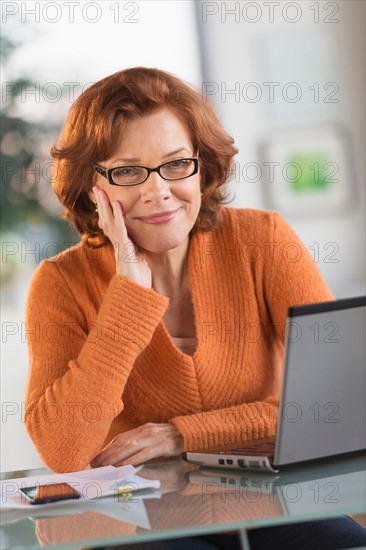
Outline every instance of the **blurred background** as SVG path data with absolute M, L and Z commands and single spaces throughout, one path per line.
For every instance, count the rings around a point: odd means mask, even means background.
M 81 0 L 77 2 L 1 2 L 1 61 L 2 77 L 1 100 L 1 321 L 2 335 L 1 364 L 1 471 L 12 471 L 44 465 L 25 430 L 23 419 L 28 362 L 24 313 L 26 296 L 32 275 L 39 262 L 53 256 L 79 240 L 72 228 L 59 218 L 61 209 L 51 190 L 52 160 L 49 155 L 50 146 L 56 142 L 70 105 L 88 85 L 118 70 L 139 65 L 167 70 L 198 89 L 204 99 L 213 103 L 225 127 L 234 138 L 239 151 L 229 187 L 232 206 L 277 210 L 285 217 L 304 242 L 337 298 L 365 294 L 365 2 L 357 0 L 277 2 L 255 1 L 225 2 L 183 1 L 90 2 Z

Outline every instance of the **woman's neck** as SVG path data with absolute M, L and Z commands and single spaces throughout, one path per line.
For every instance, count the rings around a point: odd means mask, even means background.
M 160 253 L 154 253 L 143 251 L 152 273 L 152 287 L 161 294 L 168 296 L 173 298 L 179 294 L 186 285 L 188 278 L 188 260 L 189 236 L 183 243 L 176 248 Z

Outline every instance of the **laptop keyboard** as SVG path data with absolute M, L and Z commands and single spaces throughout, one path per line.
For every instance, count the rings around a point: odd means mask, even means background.
M 260 443 L 230 450 L 220 454 L 240 455 L 265 456 L 272 456 L 274 453 L 275 445 L 275 441 L 272 442 Z

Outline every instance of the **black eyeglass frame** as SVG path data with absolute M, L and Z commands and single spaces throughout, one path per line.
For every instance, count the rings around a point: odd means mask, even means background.
M 162 178 L 167 181 L 178 181 L 182 179 L 186 179 L 198 173 L 199 160 L 198 157 L 188 157 L 186 158 L 182 158 L 176 159 L 166 162 L 155 168 L 150 168 L 145 166 L 139 165 L 120 166 L 109 169 L 104 169 L 96 165 L 93 165 L 95 170 L 100 174 L 107 179 L 110 184 L 120 187 L 135 186 L 140 185 L 146 181 L 152 172 L 157 172 L 160 176 Z M 118 184 L 113 181 L 112 176 L 113 171 L 123 168 L 144 168 L 148 173 L 145 179 L 141 182 L 133 184 Z M 189 176 L 185 176 L 180 178 L 167 178 L 162 175 L 160 171 L 162 167 L 173 162 L 180 160 L 192 160 L 194 163 L 194 168 L 193 172 Z

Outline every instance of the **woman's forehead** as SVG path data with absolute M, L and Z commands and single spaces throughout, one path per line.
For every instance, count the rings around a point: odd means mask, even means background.
M 188 132 L 178 118 L 172 113 L 160 112 L 162 113 L 150 115 L 129 121 L 121 131 L 114 145 L 113 151 L 108 160 L 114 163 L 118 161 L 132 163 L 142 163 L 151 160 L 164 162 L 165 159 L 169 160 L 173 155 L 184 155 L 191 156 L 193 153 L 191 140 Z

